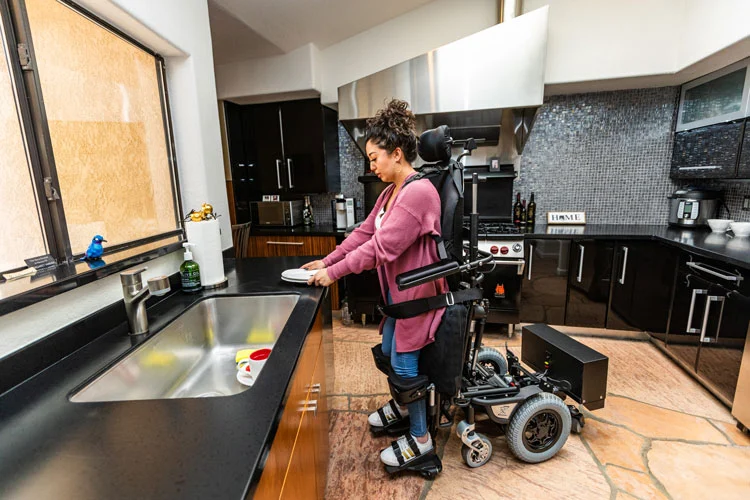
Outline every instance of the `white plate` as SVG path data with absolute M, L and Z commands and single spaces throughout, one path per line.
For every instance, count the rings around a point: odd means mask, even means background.
M 281 279 L 284 281 L 297 284 L 307 284 L 307 279 L 300 280 L 290 279 L 286 278 L 282 276 Z
M 299 282 L 302 281 L 306 282 L 319 271 L 317 270 L 307 270 L 299 268 L 292 268 L 294 269 L 289 269 L 282 272 L 281 277 L 287 281 L 291 280 Z

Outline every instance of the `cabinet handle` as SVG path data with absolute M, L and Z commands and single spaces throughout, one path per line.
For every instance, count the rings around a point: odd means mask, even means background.
M 580 255 L 579 260 L 579 268 L 578 273 L 576 279 L 578 283 L 582 283 L 582 274 L 584 259 L 585 246 L 579 244 Z
M 291 165 L 292 161 L 291 159 L 287 159 L 287 165 L 288 177 L 289 187 L 290 189 L 294 187 L 292 181 L 292 176 Z
M 297 246 L 303 246 L 305 242 L 292 242 L 272 241 L 267 241 L 266 244 L 269 245 L 278 245 Z
M 277 186 L 279 190 L 283 188 L 282 187 L 280 177 L 280 164 L 281 160 L 277 159 L 276 160 L 276 164 L 277 182 Z
M 719 166 L 692 166 L 688 167 L 678 167 L 678 170 L 683 171 L 688 171 L 707 170 L 713 170 L 720 169 L 723 167 Z
M 528 273 L 527 278 L 530 282 L 532 275 L 533 255 L 534 249 L 534 245 L 530 244 L 529 260 L 528 267 Z
M 625 279 L 627 262 L 628 256 L 628 247 L 622 247 L 624 252 L 623 262 L 621 275 L 618 281 L 621 285 L 625 285 Z
M 742 281 L 743 277 L 741 274 L 731 275 L 722 273 L 721 270 L 717 270 L 717 269 L 707 265 L 696 262 L 690 261 L 685 263 L 688 267 L 693 268 L 728 281 L 734 281 L 738 283 L 738 284 Z
M 725 300 L 725 296 L 712 296 L 708 295 L 706 299 L 706 303 L 704 315 L 701 332 L 700 343 L 708 343 L 717 341 L 719 336 L 723 315 Z M 714 338 L 706 337 L 706 332 L 710 308 L 712 302 L 721 302 L 721 306 L 719 320 L 716 330 L 716 335 Z
M 318 401 L 316 400 L 309 400 L 302 403 L 298 411 L 299 411 L 303 413 L 309 411 L 313 411 L 313 415 L 317 417 Z
M 708 289 L 693 289 L 692 294 L 691 301 L 688 318 L 687 320 L 686 333 L 701 333 L 701 329 L 692 328 L 692 322 L 693 318 L 696 299 L 698 294 L 708 294 Z

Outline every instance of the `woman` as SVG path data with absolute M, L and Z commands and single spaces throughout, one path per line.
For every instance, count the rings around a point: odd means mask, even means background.
M 401 273 L 439 261 L 433 235 L 440 235 L 441 201 L 435 188 L 428 179 L 415 180 L 404 187 L 404 182 L 417 173 L 412 166 L 417 157 L 416 120 L 406 102 L 395 99 L 368 121 L 366 135 L 366 150 L 371 170 L 384 182 L 391 183 L 381 194 L 368 218 L 330 254 L 323 259 L 305 264 L 304 269 L 320 269 L 307 283 L 326 286 L 348 274 L 377 268 L 382 294 L 388 304 L 438 295 L 449 291 L 446 282 L 442 279 L 402 291 L 398 290 L 394 279 Z M 442 308 L 412 318 L 396 320 L 386 317 L 380 326 L 383 353 L 389 356 L 394 371 L 403 378 L 417 377 L 420 350 L 433 341 L 444 312 Z M 388 465 L 398 466 L 397 449 L 406 463 L 432 450 L 433 446 L 426 424 L 426 405 L 423 399 L 402 407 L 391 401 L 368 417 L 370 424 L 380 426 L 410 416 L 410 435 L 403 436 L 381 452 L 381 460 Z

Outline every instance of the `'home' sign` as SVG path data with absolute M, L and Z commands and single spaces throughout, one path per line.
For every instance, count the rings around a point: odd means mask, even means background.
M 585 212 L 547 212 L 547 224 L 563 224 L 572 225 L 579 224 L 583 225 L 586 224 L 586 219 Z

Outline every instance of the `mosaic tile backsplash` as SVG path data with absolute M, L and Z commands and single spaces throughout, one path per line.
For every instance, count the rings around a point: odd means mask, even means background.
M 547 211 L 586 211 L 588 224 L 666 224 L 668 219 L 668 196 L 676 187 L 669 177 L 673 130 L 679 87 L 660 88 L 555 96 L 545 99 L 523 153 L 519 178 L 515 181 L 514 192 L 522 192 L 522 198 L 528 199 L 531 192 L 535 193 L 538 222 L 546 221 Z
M 527 201 L 531 192 L 535 193 L 538 223 L 546 221 L 546 211 L 586 211 L 588 224 L 643 224 L 666 225 L 668 220 L 668 194 L 688 183 L 670 180 L 674 122 L 678 105 L 679 87 L 656 88 L 555 96 L 545 99 L 523 153 L 519 178 L 515 181 L 514 194 L 519 191 Z M 339 123 L 339 143 L 342 191 L 348 197 L 353 197 L 358 201 L 357 220 L 363 220 L 364 191 L 357 178 L 364 170 L 364 157 L 343 127 Z M 750 182 L 693 180 L 691 184 L 700 187 L 722 188 L 725 192 L 725 200 L 734 220 L 750 222 L 750 211 L 741 211 L 743 196 L 750 196 Z M 330 203 L 333 194 L 325 194 L 311 197 L 317 222 L 332 223 Z

